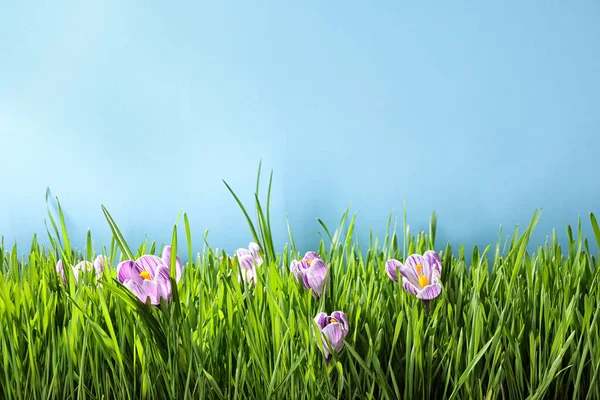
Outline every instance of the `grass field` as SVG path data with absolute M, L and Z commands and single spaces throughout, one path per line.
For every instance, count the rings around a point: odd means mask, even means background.
M 282 249 L 274 249 L 269 214 L 270 181 L 264 206 L 259 200 L 259 183 L 252 215 L 239 203 L 249 222 L 248 241 L 259 243 L 262 265 L 252 265 L 252 280 L 243 275 L 247 258 L 213 250 L 203 238 L 192 238 L 187 214 L 174 228 L 171 252 L 189 259 L 178 282 L 175 256 L 166 264 L 169 296 L 155 305 L 143 302 L 119 280 L 118 262 L 164 251 L 162 247 L 150 242 L 130 249 L 107 210 L 105 214 L 114 234 L 110 247 L 93 249 L 90 233 L 83 251 L 72 249 L 60 206 L 56 215 L 49 211 L 48 225 L 49 247 L 41 246 L 35 237 L 29 247 L 7 247 L 3 240 L 0 273 L 0 399 L 188 399 L 192 398 L 423 399 L 528 399 L 557 398 L 600 399 L 600 355 L 598 254 L 592 254 L 579 226 L 567 227 L 568 243 L 561 248 L 554 232 L 530 254 L 528 240 L 540 214 L 535 213 L 528 228 L 499 238 L 499 242 L 484 249 L 456 247 L 435 243 L 436 218 L 433 214 L 428 232 L 409 232 L 406 221 L 396 229 L 391 216 L 385 236 L 362 246 L 355 240 L 354 217 L 345 213 L 336 229 L 323 226 L 324 239 L 316 250 L 328 270 L 322 288 L 309 290 L 290 270 L 291 263 L 305 256 L 296 250 L 290 229 L 289 245 Z M 419 299 L 389 278 L 385 261 L 394 258 L 404 262 L 410 254 L 422 254 L 435 249 L 441 257 L 440 295 L 427 302 Z M 338 310 L 348 316 L 342 339 L 336 347 L 314 319 L 321 311 L 329 315 Z M 83 267 L 76 277 L 71 266 L 82 260 L 92 261 L 101 253 L 109 259 L 100 274 Z M 593 214 L 589 215 L 595 242 L 600 244 L 600 230 Z M 55 268 L 59 259 L 63 263 L 65 282 Z M 151 282 L 143 273 L 134 278 Z

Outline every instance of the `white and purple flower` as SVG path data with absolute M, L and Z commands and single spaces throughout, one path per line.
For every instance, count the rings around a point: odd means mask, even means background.
M 386 272 L 391 279 L 398 284 L 397 270 L 402 276 L 402 283 L 404 289 L 418 298 L 427 301 L 439 296 L 442 290 L 440 282 L 442 270 L 442 265 L 440 257 L 435 251 L 426 251 L 423 255 L 413 254 L 406 259 L 404 264 L 395 259 L 391 259 L 386 262 Z
M 170 277 L 171 247 L 167 245 L 163 251 L 162 258 L 152 255 L 145 255 L 140 257 L 136 260 L 127 260 L 118 264 L 118 280 L 138 297 L 144 304 L 149 298 L 151 305 L 156 305 L 160 304 L 160 300 L 171 301 L 172 289 Z M 177 255 L 176 262 L 176 281 L 179 282 L 182 275 L 182 263 Z
M 240 266 L 240 270 L 242 277 L 246 283 L 251 284 L 256 284 L 256 268 L 260 267 L 263 263 L 263 259 L 260 253 L 261 250 L 259 245 L 254 242 L 250 242 L 248 248 L 248 249 L 241 248 L 236 251 L 236 255 Z
M 342 349 L 344 345 L 344 340 L 349 331 L 349 324 L 346 314 L 340 311 L 336 311 L 329 315 L 323 312 L 319 313 L 314 319 L 321 333 L 322 339 L 322 345 L 321 347 L 328 362 L 331 360 L 331 353 L 334 352 L 339 353 Z
M 74 276 L 76 281 L 79 281 L 80 273 L 94 270 L 97 280 L 101 277 L 106 265 L 110 265 L 108 258 L 102 255 L 100 255 L 95 258 L 93 263 L 85 260 L 79 262 L 75 265 L 71 267 Z M 59 260 L 56 265 L 56 269 L 57 273 L 61 276 L 63 283 L 66 284 L 66 278 L 63 264 L 62 260 Z
M 326 280 L 328 269 L 326 264 L 316 252 L 308 251 L 301 260 L 293 260 L 290 266 L 290 270 L 294 275 L 298 281 L 302 281 L 306 289 L 312 289 L 312 292 L 315 297 L 319 297 L 323 291 Z

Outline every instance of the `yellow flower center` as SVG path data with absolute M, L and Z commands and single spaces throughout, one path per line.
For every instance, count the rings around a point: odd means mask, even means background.
M 310 266 L 314 260 L 312 259 L 308 259 L 310 260 L 307 260 L 308 265 Z
M 151 280 L 151 277 L 148 271 L 145 270 L 143 271 L 138 275 L 144 278 L 146 280 Z
M 423 288 L 429 284 L 429 279 L 425 276 L 422 273 L 422 265 L 417 263 L 416 268 L 419 279 L 419 285 Z
M 330 323 L 334 323 L 338 321 L 334 318 L 330 318 Z

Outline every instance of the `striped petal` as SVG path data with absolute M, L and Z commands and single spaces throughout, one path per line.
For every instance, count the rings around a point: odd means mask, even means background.
M 150 302 L 152 305 L 156 305 L 160 304 L 160 300 L 162 292 L 162 288 L 156 281 L 152 280 L 144 280 L 141 285 L 142 289 L 142 295 L 146 297 L 142 300 L 145 304 L 146 298 L 150 298 Z
M 164 261 L 160 258 L 156 256 L 152 255 L 143 255 L 135 261 L 135 266 L 134 264 L 133 270 L 137 272 L 138 274 L 145 270 L 149 273 L 153 280 L 155 276 L 155 270 L 160 266 L 165 266 Z
M 396 283 L 398 283 L 397 270 L 403 267 L 402 263 L 395 259 L 391 259 L 386 262 L 386 272 L 391 279 Z
M 316 296 L 320 296 L 322 292 L 325 281 L 327 274 L 327 267 L 323 260 L 319 259 L 315 259 L 310 266 L 310 268 L 306 270 L 305 277 L 305 283 L 313 292 Z
M 238 258 L 239 266 L 240 264 L 241 269 L 246 269 L 246 270 L 255 268 L 254 267 L 254 259 L 252 255 L 248 254 Z
M 257 243 L 253 242 L 252 242 L 250 243 L 249 244 L 249 250 L 253 257 L 256 264 L 256 266 L 261 266 L 263 262 L 263 260 L 260 254 L 261 249 Z
M 313 251 L 308 251 L 310 252 L 306 252 L 303 258 L 304 261 L 314 260 L 317 259 L 321 259 L 321 258 L 318 253 L 317 253 Z
M 119 282 L 124 283 L 128 280 L 134 280 L 139 281 L 139 274 L 134 270 L 135 262 L 132 260 L 127 260 L 119 263 L 117 267 L 117 275 Z
M 333 318 L 341 324 L 342 328 L 343 336 L 346 337 L 348 333 L 349 329 L 349 325 L 348 320 L 346 314 L 340 311 L 336 311 L 331 314 L 332 319 Z
M 91 262 L 87 261 L 80 261 L 72 268 L 73 274 L 75 278 L 76 281 L 79 281 L 79 273 L 83 271 L 84 272 L 92 269 L 94 266 Z
M 430 285 L 428 285 L 419 292 L 416 297 L 419 299 L 426 300 L 430 300 L 440 295 L 441 291 L 441 287 L 439 283 L 434 283 Z
M 157 293 L 160 298 L 164 298 L 166 301 L 170 301 L 172 296 L 172 292 L 171 281 L 170 277 L 169 268 L 165 266 L 161 266 L 163 267 L 158 267 L 156 271 L 156 275 L 154 281 L 157 283 L 158 287 Z
M 419 289 L 409 280 L 405 277 L 403 277 L 402 280 L 403 288 L 408 292 L 414 295 L 416 295 L 419 291 Z
M 322 312 L 320 312 L 315 316 L 314 320 L 317 324 L 321 330 L 327 326 L 328 322 L 328 317 L 326 313 Z
M 105 266 L 110 265 L 108 258 L 102 255 L 98 255 L 95 259 L 93 263 L 97 278 L 101 278 L 100 277 L 105 268 Z
M 297 260 L 292 260 L 292 261 L 290 265 L 290 273 L 291 271 L 298 282 L 302 277 L 303 273 L 302 262 Z
M 240 271 L 242 279 L 248 284 L 253 285 L 256 283 L 256 272 L 254 268 L 248 268 L 250 269 L 242 268 Z
M 160 266 L 155 270 L 156 274 L 154 280 L 158 282 L 160 284 L 166 286 L 166 285 L 170 286 L 171 281 L 170 279 L 170 275 L 169 268 L 166 266 Z
M 326 358 L 329 358 L 331 351 L 337 352 L 341 351 L 344 345 L 344 336 L 342 330 L 341 325 L 337 323 L 331 323 L 324 328 L 321 332 L 323 341 L 323 347 Z M 331 348 L 328 346 L 326 339 L 330 342 Z
M 249 250 L 241 248 L 239 249 L 237 249 L 236 252 L 237 257 L 240 258 L 244 256 L 251 255 L 253 255 L 252 254 Z
M 147 297 L 143 292 L 142 286 L 140 281 L 129 280 L 125 280 L 127 281 L 123 282 L 124 286 L 126 287 L 140 299 L 140 301 L 145 302 L 146 297 Z
M 162 257 L 162 259 L 165 265 L 170 268 L 171 258 L 171 246 L 166 246 L 163 250 Z M 182 276 L 183 270 L 183 266 L 181 260 L 178 255 L 177 257 L 176 255 L 176 282 L 179 282 Z
M 305 272 L 302 276 L 302 282 L 305 288 L 309 290 L 311 289 L 310 285 L 308 281 L 308 278 Z M 313 293 L 314 295 L 314 292 Z
M 57 273 L 61 276 L 63 283 L 64 284 L 66 285 L 66 278 L 63 265 L 62 260 L 58 260 L 57 264 L 56 265 L 56 269 Z
M 434 272 L 437 272 L 438 276 L 441 277 L 442 270 L 442 266 L 441 259 L 438 253 L 432 250 L 430 250 L 425 252 L 423 256 L 428 260 L 429 264 Z
M 419 277 L 416 266 L 420 264 L 422 269 L 427 262 L 427 261 L 424 257 L 420 255 L 415 254 L 408 257 L 404 263 L 403 267 L 400 270 L 401 275 L 410 281 L 414 286 L 418 288 L 420 287 L 419 281 Z

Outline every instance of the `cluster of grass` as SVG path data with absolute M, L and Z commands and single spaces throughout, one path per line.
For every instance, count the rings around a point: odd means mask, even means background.
M 390 222 L 382 240 L 373 237 L 364 249 L 355 238 L 354 218 L 345 213 L 335 231 L 323 226 L 325 237 L 318 250 L 330 269 L 325 294 L 317 300 L 295 280 L 288 267 L 291 259 L 300 257 L 290 232 L 289 245 L 280 251 L 274 249 L 267 203 L 263 208 L 259 200 L 257 187 L 255 223 L 241 206 L 251 227 L 249 239 L 257 241 L 264 251 L 265 262 L 257 271 L 256 287 L 247 286 L 238 279 L 239 265 L 211 249 L 204 239 L 201 252 L 195 255 L 187 215 L 181 225 L 186 239 L 178 241 L 176 228 L 171 245 L 189 258 L 181 282 L 175 286 L 172 301 L 159 307 L 146 306 L 117 282 L 114 268 L 106 270 L 99 282 L 92 273 L 77 283 L 69 273 L 65 286 L 54 268 L 59 257 L 66 265 L 104 253 L 114 265 L 123 257 L 160 253 L 155 243 L 144 243 L 132 252 L 105 210 L 114 234 L 110 247 L 93 250 L 90 234 L 83 252 L 72 250 L 60 208 L 56 221 L 49 212 L 49 249 L 39 244 L 35 237 L 25 256 L 20 256 L 22 249 L 1 247 L 0 290 L 0 399 L 116 399 L 267 398 L 485 399 L 600 398 L 599 272 L 579 223 L 575 236 L 569 226 L 567 248 L 561 248 L 554 233 L 532 255 L 527 251 L 530 235 L 539 217 L 536 212 L 528 228 L 480 251 L 476 246 L 466 258 L 464 248 L 435 248 L 436 218 L 432 216 L 429 232 L 410 233 L 405 220 L 399 236 Z M 442 295 L 426 305 L 392 282 L 385 273 L 385 260 L 428 250 L 437 249 L 443 258 Z M 338 310 L 346 312 L 351 326 L 343 350 L 327 363 L 315 339 L 313 318 L 319 311 L 332 312 Z M 600 231 L 594 217 L 590 217 L 596 240 L 600 243 Z

